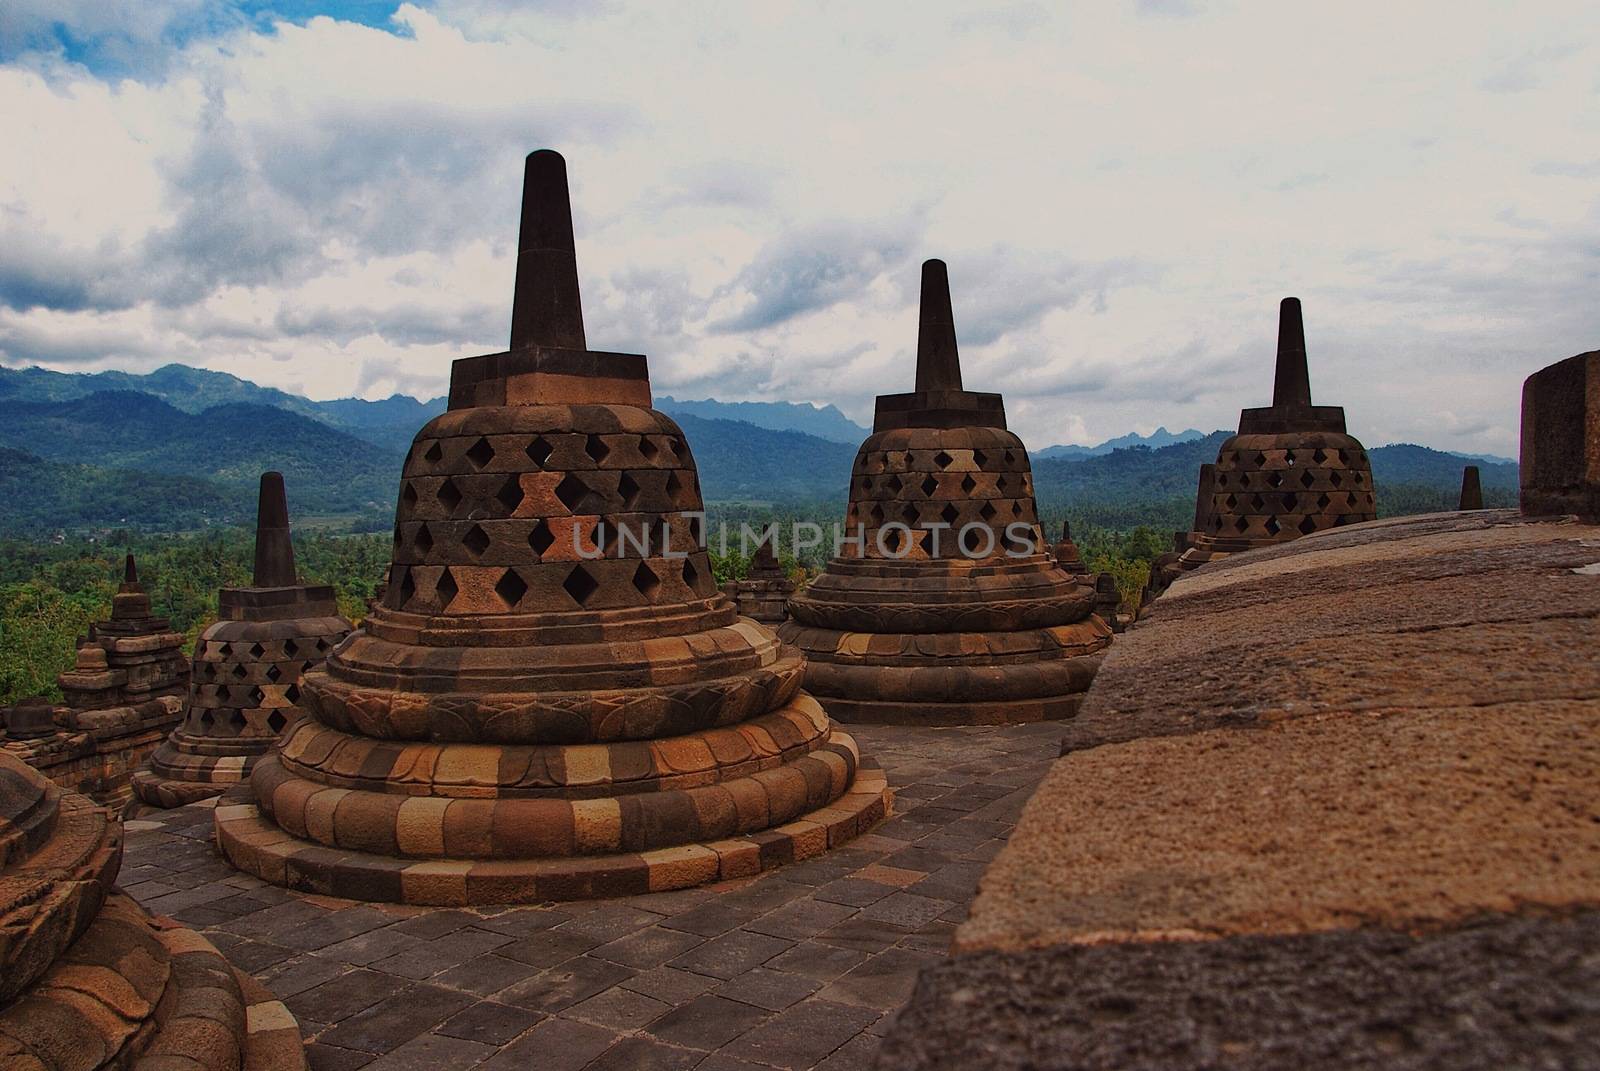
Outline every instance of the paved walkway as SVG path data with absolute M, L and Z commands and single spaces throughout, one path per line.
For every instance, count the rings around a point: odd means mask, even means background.
M 842 1070 L 869 1067 L 891 1019 L 909 995 L 919 969 L 942 957 L 973 896 L 980 873 L 1008 837 L 1022 807 L 1058 752 L 1061 725 L 927 729 L 852 727 L 852 736 L 884 766 L 896 795 L 894 818 L 841 849 L 758 877 L 694 890 L 609 901 L 509 909 L 454 910 L 372 905 L 284 891 L 232 870 L 211 848 L 211 810 L 203 804 L 130 820 L 121 885 L 147 907 L 202 930 L 238 966 L 263 980 L 299 1018 L 314 1071 L 467 1071 L 598 1069 L 734 1071 L 769 1068 Z

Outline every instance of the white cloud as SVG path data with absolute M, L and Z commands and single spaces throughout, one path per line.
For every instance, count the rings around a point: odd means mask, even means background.
M 399 5 L 387 27 L 322 19 L 263 27 L 209 4 L 42 6 L 29 1 L 0 16 L 0 132 L 0 361 L 140 369 L 182 359 L 320 397 L 440 392 L 452 357 L 498 349 L 507 329 L 521 153 L 548 144 L 570 159 L 589 340 L 594 347 L 646 351 L 661 392 L 833 402 L 865 421 L 874 395 L 910 387 L 918 261 L 935 255 L 949 262 L 969 387 L 1005 391 L 1013 424 L 1032 444 L 1096 440 L 1134 428 L 1231 426 L 1239 408 L 1268 400 L 1276 299 L 1291 292 L 1304 298 L 1317 401 L 1345 405 L 1361 437 L 1514 454 L 1520 379 L 1543 364 L 1597 345 L 1600 206 L 1593 187 L 1600 13 L 1584 2 L 1546 5 L 1537 21 L 1497 3 L 1286 5 L 1263 2 L 1014 5 L 973 18 L 969 5 L 760 4 L 729 8 L 567 0 L 532 6 L 484 0 Z M 70 63 L 49 29 L 66 20 L 79 38 L 132 42 L 114 67 Z M 201 19 L 215 30 L 170 42 Z

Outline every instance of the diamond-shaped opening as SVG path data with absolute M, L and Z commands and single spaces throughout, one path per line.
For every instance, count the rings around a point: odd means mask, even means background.
M 1007 490 L 1009 482 L 1008 477 L 1002 474 L 998 479 L 996 485 L 997 490 L 1003 493 Z
M 1298 527 L 1302 534 L 1308 535 L 1316 531 L 1317 527 L 1315 520 L 1312 517 L 1308 516 L 1303 519 Z
M 217 668 L 215 664 L 209 662 L 204 665 L 203 675 L 206 679 L 215 681 L 217 674 Z
M 1318 507 L 1321 510 L 1326 510 L 1332 501 L 1326 493 L 1320 495 L 1317 501 Z
M 1333 486 L 1337 488 L 1342 484 L 1343 478 L 1338 470 L 1332 470 L 1329 474 L 1329 479 Z
M 248 672 L 243 663 L 235 663 L 232 670 L 232 674 L 235 678 L 242 679 L 246 677 Z
M 585 605 L 589 598 L 598 590 L 599 584 L 589 572 L 580 565 L 573 568 L 564 580 L 562 585 L 564 589 L 577 605 L 581 606 Z
M 1262 468 L 1265 466 L 1267 459 L 1263 453 L 1259 453 L 1255 456 L 1253 464 L 1255 468 Z
M 929 474 L 920 485 L 925 496 L 931 497 L 937 490 L 939 485 L 937 479 Z
M 1242 533 L 1248 529 L 1249 523 L 1247 519 L 1241 516 L 1236 520 L 1235 525 L 1236 530 Z
M 495 496 L 504 508 L 507 514 L 513 514 L 520 505 L 524 499 L 524 492 L 519 477 L 514 476 L 507 479 Z
M 602 438 L 596 434 L 589 434 L 585 443 L 585 453 L 598 464 L 604 460 L 611 451 Z
M 268 726 L 274 734 L 281 734 L 287 723 L 287 718 L 278 710 L 274 710 L 268 715 L 267 722 Z
M 1293 513 L 1299 506 L 1298 497 L 1295 493 L 1286 493 L 1281 496 L 1281 503 L 1283 511 L 1287 513 Z
M 284 641 L 284 649 L 285 657 L 292 659 L 299 649 L 297 642 L 291 638 Z
M 682 441 L 674 435 L 665 439 L 667 451 L 675 458 L 680 456 L 682 448 Z
M 1294 467 L 1296 464 L 1296 456 L 1294 450 L 1289 450 L 1285 452 L 1285 462 L 1288 467 Z
M 946 452 L 941 450 L 933 459 L 935 464 L 941 469 L 947 468 L 952 464 L 954 459 Z
M 1352 472 L 1352 480 L 1358 486 L 1364 483 L 1365 478 L 1362 472 L 1358 471 Z
M 1275 535 L 1280 531 L 1281 526 L 1275 517 L 1268 517 L 1264 525 L 1265 529 L 1271 535 Z
M 1014 464 L 1015 456 L 1012 450 L 1006 450 L 1004 454 L 1004 461 L 1006 465 Z
M 1250 508 L 1254 510 L 1258 513 L 1267 508 L 1267 500 L 1258 495 L 1250 500 Z
M 677 470 L 673 470 L 669 474 L 665 485 L 665 489 L 667 494 L 671 500 L 675 501 L 682 490 L 683 483 Z
M 640 487 L 629 473 L 624 472 L 619 482 L 618 491 L 624 506 L 631 508 L 636 502 L 640 492 Z
M 492 461 L 495 453 L 492 446 L 485 437 L 480 437 L 465 453 L 466 458 L 478 469 L 482 469 Z
M 525 453 L 534 464 L 542 469 L 552 453 L 554 448 L 543 436 L 537 436 L 525 449 Z
M 703 541 L 702 534 L 702 523 L 700 518 L 696 517 L 690 517 L 689 530 L 691 539 L 697 546 L 701 545 Z
M 1218 515 L 1213 515 L 1211 526 L 1214 532 L 1220 532 L 1223 525 L 1223 519 Z
M 475 523 L 463 538 L 463 544 L 470 553 L 476 558 L 480 558 L 490 545 L 491 540 L 488 534 L 480 526 Z
M 973 455 L 974 463 L 981 469 L 987 461 L 987 456 L 980 450 L 974 450 Z
M 1283 481 L 1283 477 L 1281 473 L 1277 471 L 1272 471 L 1266 476 L 1266 481 L 1270 487 L 1275 488 L 1280 487 Z
M 569 472 L 564 477 L 557 486 L 555 490 L 556 496 L 570 512 L 576 512 L 579 505 L 587 495 L 589 490 L 586 484 L 574 474 Z
M 416 549 L 419 553 L 425 556 L 431 551 L 434 545 L 434 539 L 427 525 L 423 524 L 419 526 L 413 541 Z
M 407 482 L 402 491 L 402 505 L 406 510 L 410 510 L 416 505 L 418 498 L 415 488 L 411 483 Z
M 871 519 L 874 527 L 880 527 L 884 523 L 885 517 L 881 504 L 875 503 L 872 508 L 871 513 Z
M 894 473 L 889 479 L 887 485 L 889 490 L 893 495 L 897 495 L 903 490 L 904 484 L 899 475 Z
M 964 493 L 969 494 L 977 487 L 976 482 L 970 473 L 964 476 L 960 486 Z
M 645 562 L 641 562 L 632 577 L 633 585 L 645 599 L 652 601 L 656 598 L 661 586 L 661 581 L 658 575 Z
M 264 674 L 269 682 L 276 683 L 281 679 L 282 673 L 278 666 L 275 664 L 269 667 Z
M 298 703 L 300 696 L 300 689 L 298 683 L 289 685 L 285 690 L 285 698 L 292 703 Z
M 909 526 L 915 526 L 919 519 L 919 513 L 915 506 L 908 504 L 901 510 L 900 516 L 903 522 Z
M 528 592 L 529 586 L 515 570 L 507 569 L 502 575 L 495 587 L 495 593 L 508 607 L 514 609 Z
M 1328 456 L 1324 450 L 1319 448 L 1313 453 L 1312 458 L 1314 463 L 1320 465 L 1326 461 Z
M 953 525 L 959 518 L 960 512 L 953 504 L 947 503 L 942 510 L 940 515 L 942 519 L 946 524 Z
M 442 460 L 443 454 L 441 445 L 438 441 L 434 441 L 429 447 L 423 455 L 423 458 L 430 463 L 437 463 Z
M 541 518 L 534 527 L 529 536 L 529 544 L 537 554 L 542 555 L 554 543 L 555 539 L 546 521 Z
M 202 711 L 199 720 L 202 727 L 209 730 L 214 726 L 214 715 L 212 711 L 208 709 Z
M 409 569 L 404 572 L 399 588 L 399 608 L 402 608 L 412 600 L 415 594 L 415 585 L 413 577 Z
M 985 501 L 979 512 L 980 517 L 986 522 L 991 522 L 996 515 L 997 511 L 992 503 Z
M 394 547 L 398 549 L 403 543 L 403 534 L 400 528 L 397 525 L 393 533 L 393 538 L 392 540 Z
M 1013 501 L 1011 511 L 1014 517 L 1020 517 L 1024 513 L 1019 501 Z
M 437 498 L 447 511 L 453 513 L 463 500 L 463 494 L 451 479 L 446 478 L 437 492 Z
M 438 605 L 442 611 L 447 609 L 458 593 L 458 587 L 448 567 L 442 573 L 436 585 L 435 590 L 438 600 Z
M 647 436 L 640 436 L 638 447 L 640 455 L 647 461 L 652 459 L 659 453 L 659 449 L 653 441 Z
M 264 656 L 265 650 L 260 643 L 254 643 L 250 649 L 249 653 L 252 659 L 259 660 Z
M 265 696 L 264 690 L 258 686 L 252 688 L 249 696 L 251 704 L 258 707 L 263 703 Z
M 886 529 L 882 536 L 882 542 L 887 552 L 891 555 L 899 555 L 906 544 L 907 534 L 902 529 L 896 528 Z
M 1217 473 L 1215 477 L 1215 485 L 1218 487 L 1226 487 L 1228 480 L 1228 475 L 1221 473 Z
M 1227 509 L 1231 511 L 1236 508 L 1238 504 L 1238 500 L 1236 496 L 1230 494 L 1224 503 Z
M 1315 478 L 1309 470 L 1303 472 L 1300 481 L 1303 487 L 1310 489 L 1315 482 Z
M 689 558 L 683 559 L 682 576 L 684 584 L 692 591 L 697 591 L 700 575 Z

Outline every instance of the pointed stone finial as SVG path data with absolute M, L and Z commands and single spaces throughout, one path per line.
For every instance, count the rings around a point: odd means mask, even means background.
M 1298 298 L 1288 297 L 1281 300 L 1273 404 L 1274 408 L 1307 408 L 1311 406 L 1311 398 L 1301 303 Z
M 1479 466 L 1469 465 L 1464 467 L 1463 476 L 1458 509 L 1462 511 L 1479 510 L 1484 509 Z
M 962 390 L 962 382 L 946 263 L 937 258 L 923 262 L 922 268 L 915 390 L 919 392 L 934 390 Z
M 123 586 L 125 590 L 139 587 L 139 578 L 134 555 L 130 553 L 125 556 Z
M 510 341 L 511 350 L 532 346 L 577 350 L 587 350 L 576 265 L 574 235 L 565 159 L 552 150 L 537 150 L 526 157 Z
M 1192 531 L 1206 533 L 1210 529 L 1215 483 L 1215 464 L 1207 463 L 1200 466 L 1195 510 Z
M 1062 533 L 1060 542 L 1064 543 L 1068 543 L 1072 542 L 1072 537 L 1070 529 L 1070 522 L 1063 519 L 1062 526 Z
M 258 588 L 291 587 L 298 584 L 293 550 L 290 535 L 289 520 L 284 481 L 281 473 L 272 471 L 261 475 L 258 506 L 253 585 Z

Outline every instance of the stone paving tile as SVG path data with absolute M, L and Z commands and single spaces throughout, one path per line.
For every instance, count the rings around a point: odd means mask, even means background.
M 753 878 L 703 888 L 603 902 L 462 910 L 364 904 L 285 891 L 227 868 L 212 849 L 210 805 L 141 813 L 129 827 L 121 880 L 135 899 L 199 927 L 233 963 L 257 976 L 298 1015 L 312 1071 L 524 1071 L 679 1071 L 772 1071 L 777 1068 L 849 1071 L 870 1067 L 880 1042 L 922 968 L 944 956 L 988 860 L 1002 847 L 1033 788 L 1057 755 L 1061 726 L 923 728 L 851 727 L 861 747 L 882 763 L 897 794 L 894 817 L 837 851 Z

